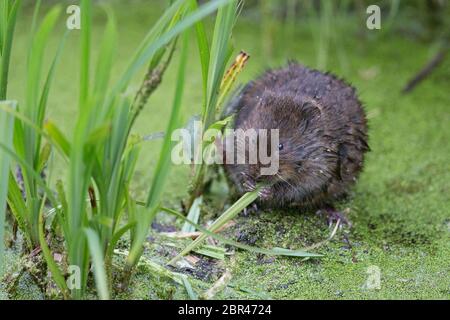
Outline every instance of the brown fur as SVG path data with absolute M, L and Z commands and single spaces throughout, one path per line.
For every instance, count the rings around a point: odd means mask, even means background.
M 290 63 L 286 68 L 269 71 L 245 87 L 237 99 L 228 108 L 236 114 L 234 128 L 251 129 L 279 129 L 280 141 L 284 146 L 280 153 L 279 176 L 258 176 L 260 165 L 225 165 L 226 171 L 241 194 L 249 189 L 243 186 L 247 182 L 272 182 L 272 186 L 266 191 L 267 196 L 261 199 L 262 203 L 271 207 L 296 206 L 312 208 L 329 205 L 336 199 L 344 195 L 355 182 L 363 166 L 364 153 L 369 150 L 367 142 L 367 126 L 364 111 L 355 93 L 355 89 L 343 81 L 328 73 L 323 73 L 295 63 Z

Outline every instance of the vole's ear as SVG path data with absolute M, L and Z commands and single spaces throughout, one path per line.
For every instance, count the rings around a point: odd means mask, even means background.
M 320 118 L 322 114 L 322 106 L 317 102 L 313 100 L 307 100 L 302 102 L 301 107 L 302 118 L 311 120 L 314 119 Z
M 321 116 L 322 114 L 322 108 L 320 104 L 313 100 L 305 100 L 307 101 L 302 101 L 300 105 L 301 119 L 299 129 L 302 135 L 307 131 L 311 124 L 315 123 Z

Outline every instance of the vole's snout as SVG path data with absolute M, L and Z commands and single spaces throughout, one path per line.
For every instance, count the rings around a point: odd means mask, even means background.
M 255 180 L 257 183 L 263 182 L 265 177 L 261 175 L 258 175 Z
M 254 180 L 256 183 L 260 176 L 260 169 L 258 165 L 254 164 L 253 165 L 249 165 L 249 174 L 250 178 Z
M 271 177 L 272 176 L 262 175 L 261 172 L 261 168 L 257 165 L 249 165 L 247 172 L 241 172 L 242 175 L 246 186 L 249 186 L 254 187 L 252 188 L 247 188 L 252 190 L 256 185 L 261 183 L 263 184 L 269 181 Z

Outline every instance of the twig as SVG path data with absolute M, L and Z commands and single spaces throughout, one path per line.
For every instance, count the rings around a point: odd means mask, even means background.
M 310 250 L 316 249 L 322 246 L 332 240 L 336 234 L 342 220 L 338 219 L 335 226 L 330 234 L 328 238 L 322 241 L 305 248 L 305 250 L 309 251 Z M 310 259 L 309 257 L 305 257 L 302 261 L 306 261 Z
M 164 232 L 159 234 L 168 237 L 177 239 L 181 239 L 190 238 L 194 240 L 195 239 L 203 233 L 199 231 L 191 232 L 180 232 L 176 231 L 178 232 Z M 218 233 L 235 225 L 236 225 L 236 221 L 231 220 L 221 227 L 214 232 Z
M 406 94 L 410 92 L 421 82 L 435 70 L 443 61 L 448 51 L 448 46 L 444 46 L 427 64 L 424 68 L 411 79 L 403 89 L 401 93 Z
M 232 276 L 231 272 L 230 272 L 227 268 L 225 272 L 213 285 L 213 286 L 208 289 L 201 297 L 202 299 L 209 300 L 214 299 L 215 296 L 221 291 L 226 288 L 226 287 L 230 281 Z
M 200 235 L 201 235 L 201 232 L 183 232 L 179 231 L 181 232 L 163 232 L 159 234 L 170 238 L 179 239 L 183 239 L 190 238 L 194 240 L 195 239 Z

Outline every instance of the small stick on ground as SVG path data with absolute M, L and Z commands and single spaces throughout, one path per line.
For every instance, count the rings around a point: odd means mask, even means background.
M 159 234 L 170 238 L 181 239 L 191 238 L 193 241 L 203 233 L 198 231 L 190 232 L 184 232 L 178 231 L 176 232 L 163 232 Z M 218 233 L 231 227 L 237 224 L 236 223 L 235 221 L 231 220 L 216 230 L 215 233 Z
M 403 89 L 401 93 L 406 94 L 410 92 L 421 82 L 427 77 L 443 62 L 448 51 L 448 46 L 444 46 L 427 64 L 424 68 L 411 79 Z
M 223 275 L 214 283 L 212 287 L 207 290 L 202 296 L 201 298 L 207 300 L 215 299 L 214 298 L 219 292 L 226 288 L 226 287 L 230 281 L 232 276 L 230 271 L 227 269 Z

